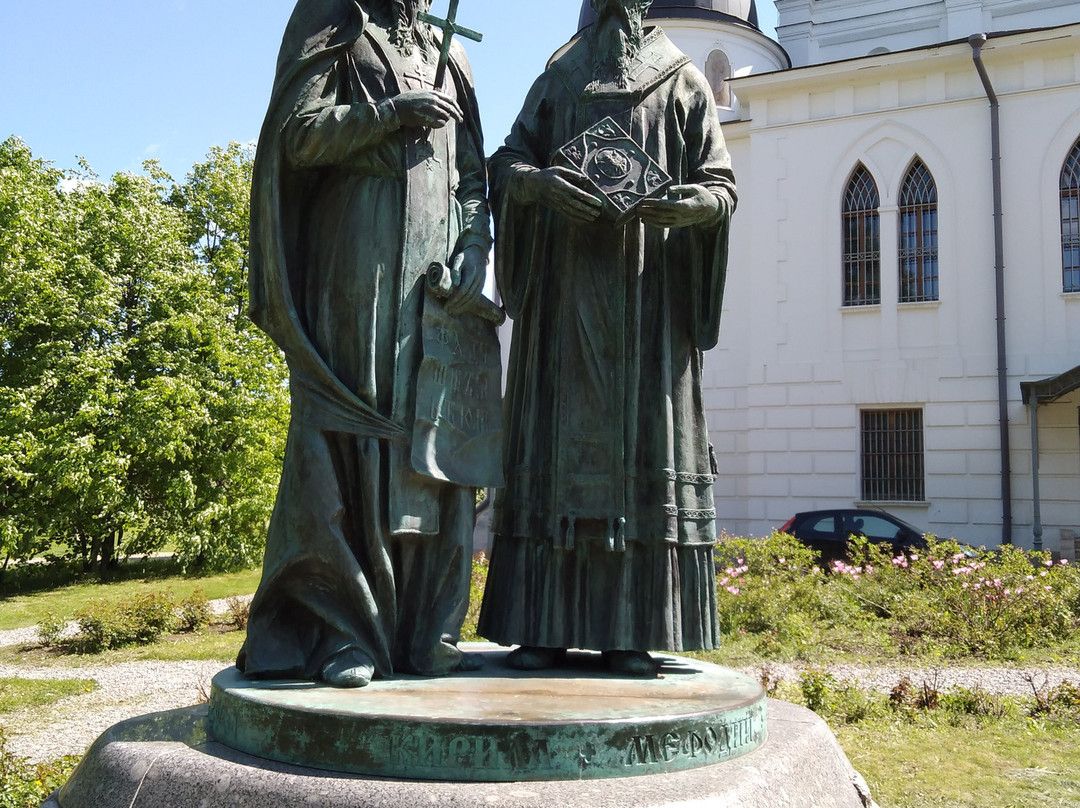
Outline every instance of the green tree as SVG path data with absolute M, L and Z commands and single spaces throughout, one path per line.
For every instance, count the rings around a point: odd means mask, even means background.
M 194 563 L 218 566 L 237 556 L 251 562 L 261 558 L 267 515 L 276 492 L 288 421 L 288 371 L 280 351 L 247 317 L 247 288 L 250 200 L 255 148 L 232 142 L 225 148 L 213 147 L 204 162 L 196 164 L 181 185 L 174 188 L 171 203 L 185 213 L 188 243 L 212 286 L 226 323 L 217 333 L 221 348 L 208 366 L 213 372 L 206 389 L 212 392 L 213 435 L 206 435 L 207 444 L 216 448 L 202 457 L 195 489 L 200 500 L 201 530 L 180 536 L 180 547 Z
M 119 552 L 146 552 L 174 541 L 190 563 L 216 567 L 258 560 L 273 494 L 288 414 L 284 365 L 275 348 L 241 317 L 246 248 L 247 189 L 250 182 L 250 154 L 241 149 L 217 150 L 179 187 L 153 163 L 143 175 L 119 174 L 105 184 L 87 170 L 67 176 L 34 158 L 25 144 L 11 138 L 0 146 L 0 367 L 0 545 L 8 558 L 28 557 L 52 540 L 65 545 L 70 556 L 107 567 Z M 225 225 L 199 230 L 199 218 L 210 215 Z
M 85 384 L 102 366 L 101 352 L 88 350 L 80 363 L 73 363 L 74 333 L 87 330 L 78 324 L 83 318 L 88 326 L 101 325 L 100 311 L 80 306 L 70 293 L 74 276 L 94 275 L 93 268 L 77 259 L 73 248 L 74 210 L 58 186 L 65 176 L 33 156 L 24 143 L 12 137 L 0 145 L 0 545 L 6 570 L 8 563 L 30 557 L 49 545 L 47 531 L 40 530 L 42 498 L 34 496 L 51 429 L 58 419 L 49 409 L 65 407 L 61 398 L 76 399 L 73 390 Z M 89 288 L 101 279 L 85 276 L 81 283 Z
M 182 186 L 175 187 L 172 197 L 173 204 L 185 210 L 189 243 L 200 261 L 211 273 L 217 292 L 233 305 L 232 318 L 238 329 L 243 330 L 254 327 L 246 317 L 250 205 L 250 198 L 255 152 L 254 146 L 232 142 L 226 147 L 213 146 L 204 162 L 195 165 Z

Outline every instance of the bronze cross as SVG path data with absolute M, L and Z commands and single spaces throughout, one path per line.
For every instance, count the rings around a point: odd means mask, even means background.
M 441 29 L 443 33 L 443 38 L 440 56 L 434 82 L 435 89 L 441 89 L 444 83 L 446 71 L 450 56 L 450 52 L 453 36 L 458 35 L 480 43 L 483 39 L 482 34 L 457 24 L 456 20 L 457 12 L 460 0 L 450 0 L 450 4 L 446 19 L 439 18 L 425 12 L 417 14 L 418 19 Z
M 403 78 L 410 80 L 416 84 L 415 90 L 430 87 L 434 88 L 435 84 L 432 80 L 424 76 L 421 70 L 414 68 L 410 68 L 410 72 L 406 72 L 402 74 Z

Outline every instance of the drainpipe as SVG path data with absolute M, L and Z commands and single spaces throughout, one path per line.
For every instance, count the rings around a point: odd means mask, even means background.
M 1009 439 L 1007 364 L 1005 325 L 1004 243 L 1003 228 L 999 103 L 981 56 L 982 47 L 987 41 L 986 33 L 972 34 L 968 41 L 973 53 L 973 60 L 990 104 L 994 217 L 998 376 L 999 425 L 1000 438 L 1002 519 L 1002 544 L 1012 544 L 1012 520 L 1011 467 Z
M 1043 526 L 1041 520 L 1040 465 L 1039 461 L 1040 451 L 1039 441 L 1038 420 L 1040 402 L 1038 396 L 1033 394 L 1029 402 L 1032 454 L 1033 512 L 1033 534 L 1034 550 L 1039 553 L 1043 548 Z

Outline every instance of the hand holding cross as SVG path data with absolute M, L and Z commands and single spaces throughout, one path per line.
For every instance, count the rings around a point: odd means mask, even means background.
M 484 39 L 482 34 L 457 24 L 456 18 L 460 0 L 451 0 L 446 20 L 424 12 L 417 14 L 418 19 L 442 30 L 443 34 L 441 51 L 434 83 L 436 90 L 441 90 L 444 84 L 447 67 L 449 62 L 452 40 L 455 35 L 459 35 L 476 42 L 480 42 Z

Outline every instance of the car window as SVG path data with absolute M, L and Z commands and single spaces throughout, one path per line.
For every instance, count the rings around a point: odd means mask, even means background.
M 893 523 L 883 518 L 868 515 L 861 517 L 863 524 L 859 531 L 861 534 L 873 539 L 886 539 L 891 540 L 897 537 L 899 531 L 899 527 Z
M 835 536 L 835 517 L 830 515 L 812 519 L 807 522 L 806 529 L 812 533 L 831 537 Z

